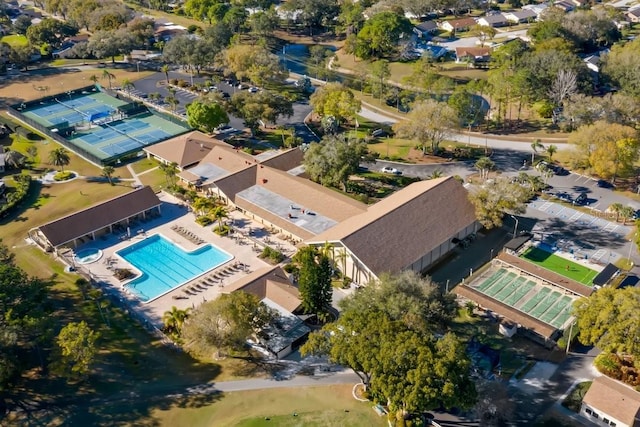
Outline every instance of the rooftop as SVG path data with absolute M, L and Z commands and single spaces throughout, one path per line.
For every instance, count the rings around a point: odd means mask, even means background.
M 595 379 L 583 399 L 583 403 L 588 405 L 630 426 L 640 426 L 640 394 L 628 386 L 620 382 L 605 376 L 600 376 Z

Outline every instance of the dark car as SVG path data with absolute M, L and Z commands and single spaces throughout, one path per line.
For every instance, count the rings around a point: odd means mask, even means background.
M 597 186 L 601 188 L 610 188 L 610 189 L 614 188 L 614 186 L 611 182 L 604 180 L 601 179 L 597 181 Z
M 587 193 L 583 192 L 582 192 L 574 199 L 574 203 L 581 205 L 589 204 L 588 203 L 589 201 Z

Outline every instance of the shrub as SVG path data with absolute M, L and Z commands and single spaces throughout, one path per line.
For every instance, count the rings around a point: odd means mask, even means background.
M 181 79 L 180 79 L 177 84 L 179 87 L 184 88 L 190 85 L 185 81 Z
M 207 226 L 213 223 L 214 220 L 211 217 L 207 216 L 200 216 L 196 219 L 196 223 L 197 223 L 202 226 Z
M 170 84 L 173 85 L 178 85 L 178 80 L 177 78 L 173 78 L 171 79 L 170 80 Z
M 553 106 L 550 102 L 546 101 L 541 101 L 534 103 L 533 108 L 533 110 L 542 118 L 551 118 L 553 114 Z
M 214 228 L 213 232 L 220 236 L 224 236 L 228 234 L 230 230 L 230 227 L 226 225 L 222 225 L 222 227 L 218 226 Z
M 19 205 L 28 193 L 30 187 L 31 181 L 31 175 L 17 175 L 13 178 L 16 184 L 12 191 L 7 190 L 6 197 L 6 201 L 7 203 L 0 205 L 0 216 L 5 216 L 10 210 Z
M 268 246 L 266 246 L 263 250 L 259 257 L 263 259 L 266 259 L 270 261 L 275 264 L 282 262 L 285 258 L 284 254 Z
M 126 268 L 119 268 L 114 271 L 114 275 L 118 280 L 122 281 L 132 277 L 134 275 L 132 271 Z
M 57 181 L 65 181 L 75 177 L 75 173 L 74 173 L 70 171 L 59 171 L 61 172 L 57 172 L 54 176 L 54 180 Z

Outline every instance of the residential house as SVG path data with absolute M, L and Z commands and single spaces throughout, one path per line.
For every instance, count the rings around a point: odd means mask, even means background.
M 627 11 L 626 15 L 630 22 L 635 23 L 636 23 L 640 22 L 640 6 L 639 8 L 635 8 L 628 11 Z
M 438 28 L 437 23 L 431 20 L 429 21 L 422 22 L 413 28 L 414 33 L 418 35 L 418 37 L 423 38 L 429 38 L 431 34 L 437 32 Z
M 5 152 L 0 152 L 0 173 L 4 173 L 5 172 L 6 164 L 5 156 Z
M 424 45 L 418 45 L 415 50 L 423 55 L 427 54 L 431 56 L 432 59 L 436 60 L 440 58 L 446 56 L 449 51 L 445 47 L 431 44 L 426 44 Z
M 580 411 L 581 415 L 588 419 L 591 423 L 602 426 L 617 427 L 640 427 L 640 393 L 636 391 L 632 388 L 620 382 L 605 376 L 600 376 L 595 379 L 583 399 Z
M 476 21 L 474 18 L 462 18 L 454 20 L 444 21 L 440 23 L 440 28 L 446 31 L 451 32 L 462 32 L 467 31 L 478 23 Z
M 524 10 L 508 12 L 504 13 L 505 18 L 510 22 L 515 24 L 535 21 L 538 17 L 538 14 L 534 10 L 530 9 L 522 9 Z
M 278 266 L 264 268 L 251 273 L 238 281 L 221 290 L 225 293 L 229 293 L 242 291 L 256 296 L 266 305 L 271 308 L 277 313 L 278 317 L 272 324 L 258 333 L 258 341 L 279 359 L 285 357 L 300 347 L 310 332 L 310 328 L 304 324 L 301 313 L 301 300 L 298 288 L 292 284 L 286 272 Z
M 522 10 L 529 10 L 533 11 L 536 15 L 537 19 L 539 19 L 543 12 L 549 7 L 548 4 L 544 3 L 539 3 L 541 4 L 532 4 L 526 5 L 522 7 Z
M 491 27 L 501 27 L 506 26 L 510 23 L 503 14 L 499 13 L 497 14 L 489 15 L 481 17 L 477 19 L 477 24 L 479 25 Z
M 569 0 L 570 3 L 572 3 L 577 7 L 586 7 L 590 5 L 590 0 Z
M 478 65 L 487 64 L 490 60 L 490 53 L 491 51 L 489 47 L 456 47 L 455 51 L 457 63 L 463 63 L 465 62 L 474 65 Z
M 568 0 L 560 0 L 553 3 L 553 6 L 567 13 L 573 11 L 576 7 L 576 5 L 572 2 Z
M 154 33 L 154 37 L 156 41 L 161 41 L 166 42 L 180 35 L 187 34 L 187 29 L 181 25 L 177 25 L 170 23 L 165 23 L 157 27 Z

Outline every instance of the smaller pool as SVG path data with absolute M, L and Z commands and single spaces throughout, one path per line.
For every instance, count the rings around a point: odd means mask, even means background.
M 101 258 L 103 254 L 102 250 L 95 248 L 89 248 L 81 250 L 74 255 L 74 259 L 75 263 L 80 265 L 89 264 L 97 261 Z

